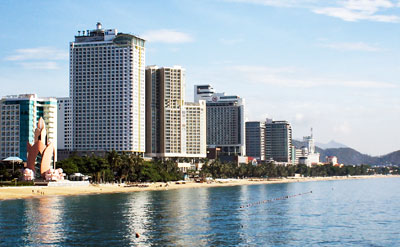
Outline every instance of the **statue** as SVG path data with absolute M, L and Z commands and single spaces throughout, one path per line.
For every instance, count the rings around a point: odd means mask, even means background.
M 52 142 L 46 142 L 47 138 L 46 128 L 45 127 L 45 122 L 41 116 L 36 127 L 34 137 L 34 143 L 33 145 L 28 142 L 27 145 L 28 154 L 27 161 L 27 168 L 33 171 L 37 170 L 35 168 L 36 159 L 39 153 L 41 155 L 40 166 L 40 175 L 42 178 L 46 178 L 46 173 L 51 169 L 55 169 L 55 159 L 54 161 L 55 153 L 55 148 Z M 52 159 L 53 156 L 53 161 Z

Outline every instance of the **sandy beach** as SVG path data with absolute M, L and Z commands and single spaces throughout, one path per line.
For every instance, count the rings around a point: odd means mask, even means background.
M 165 183 L 147 183 L 145 187 L 128 187 L 123 184 L 109 184 L 93 185 L 74 187 L 58 187 L 36 186 L 1 187 L 0 188 L 0 200 L 15 199 L 21 199 L 34 197 L 53 196 L 66 196 L 92 194 L 109 193 L 123 193 L 143 191 L 155 191 L 190 188 L 201 188 L 225 186 L 234 186 L 247 185 L 262 184 L 285 183 L 301 182 L 320 181 L 355 179 L 389 178 L 399 178 L 400 176 L 396 175 L 384 176 L 386 175 L 375 175 L 371 176 L 334 177 L 320 177 L 294 178 L 264 179 L 223 179 L 210 183 L 204 183 L 188 182 L 177 184 L 174 182 L 169 182 L 167 187 Z

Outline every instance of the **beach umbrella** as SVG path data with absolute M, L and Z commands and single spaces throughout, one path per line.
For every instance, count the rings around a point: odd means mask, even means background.
M 21 158 L 17 157 L 9 157 L 5 159 L 2 161 L 7 162 L 11 162 L 13 165 L 13 173 L 14 171 L 14 164 L 17 163 L 21 163 L 23 160 Z

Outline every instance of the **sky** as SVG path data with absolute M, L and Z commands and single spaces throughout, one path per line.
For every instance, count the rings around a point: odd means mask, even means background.
M 193 84 L 211 84 L 217 91 L 242 96 L 246 102 L 246 119 L 252 121 L 263 121 L 267 117 L 276 120 L 288 120 L 292 125 L 294 138 L 299 139 L 309 134 L 312 126 L 316 141 L 324 143 L 334 140 L 369 155 L 382 155 L 400 149 L 400 0 L 192 0 L 150 0 L 142 1 L 120 0 L 105 1 L 21 0 L 1 0 L 0 5 L 1 40 L 0 59 L 0 96 L 28 93 L 35 93 L 42 97 L 69 96 L 69 45 L 78 31 L 95 29 L 96 22 L 101 22 L 104 29 L 116 28 L 119 32 L 130 33 L 146 39 L 146 64 L 162 66 L 180 65 L 186 69 L 186 97 L 189 102 L 193 100 Z

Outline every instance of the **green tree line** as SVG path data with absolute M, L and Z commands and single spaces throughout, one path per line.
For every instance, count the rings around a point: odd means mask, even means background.
M 312 177 L 319 176 L 323 177 L 330 176 L 345 176 L 383 174 L 389 174 L 389 168 L 378 167 L 372 168 L 367 165 L 354 166 L 350 165 L 340 167 L 331 165 L 324 165 L 309 167 L 305 165 L 289 165 L 285 166 L 281 165 L 277 165 L 273 162 L 269 163 L 263 163 L 255 166 L 250 164 L 245 164 L 239 165 L 232 163 L 222 163 L 217 160 L 203 167 L 200 173 L 201 177 L 225 178 L 268 177 L 272 178 L 279 177 L 286 177 L 293 176 L 296 174 L 300 174 L 306 177 Z M 392 167 L 392 174 L 400 174 L 400 171 L 398 167 Z
M 92 155 L 93 156 L 77 156 L 75 155 L 67 159 L 57 162 L 57 168 L 62 168 L 64 172 L 68 175 L 76 173 L 80 173 L 91 176 L 93 182 L 161 182 L 181 180 L 183 176 L 176 163 L 170 160 L 144 161 L 142 157 L 129 153 L 119 153 L 115 151 L 111 151 L 104 157 Z
M 158 182 L 174 181 L 183 179 L 183 174 L 178 168 L 176 162 L 180 159 L 170 160 L 163 160 L 145 161 L 142 157 L 129 153 L 119 153 L 115 151 L 111 151 L 103 157 L 94 155 L 90 156 L 78 156 L 74 155 L 67 159 L 57 162 L 57 168 L 62 168 L 67 175 L 75 173 L 80 173 L 91 176 L 93 182 Z M 329 165 L 325 165 L 309 167 L 305 165 L 290 165 L 284 166 L 273 163 L 263 163 L 255 166 L 251 164 L 246 164 L 238 165 L 234 163 L 223 163 L 218 160 L 212 161 L 210 164 L 207 160 L 203 160 L 205 164 L 200 172 L 200 177 L 227 178 L 240 178 L 263 177 L 269 177 L 269 178 L 294 176 L 296 174 L 300 174 L 306 177 L 319 176 L 335 176 L 385 174 L 400 174 L 400 168 L 396 166 L 388 167 L 371 167 L 367 165 L 353 166 L 350 165 L 341 167 Z M 23 166 L 22 164 L 16 164 L 14 171 L 10 170 L 11 164 L 2 163 L 0 166 L 0 181 L 10 181 L 16 178 L 21 178 Z

